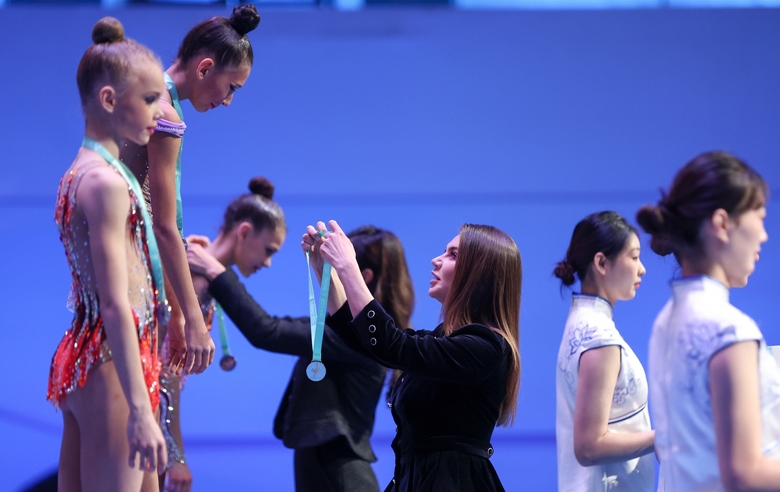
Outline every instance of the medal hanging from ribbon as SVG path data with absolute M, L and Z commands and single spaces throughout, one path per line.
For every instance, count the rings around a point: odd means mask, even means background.
M 217 302 L 215 308 L 215 316 L 216 314 L 218 324 L 222 351 L 222 356 L 219 365 L 225 371 L 231 371 L 236 367 L 237 363 L 236 358 L 230 353 L 227 331 L 225 325 L 224 315 L 223 310 Z
M 311 273 L 311 268 L 309 252 L 307 250 L 306 255 L 308 270 L 309 302 L 311 334 L 312 334 L 312 362 L 307 366 L 306 373 L 308 378 L 313 381 L 320 381 L 325 377 L 326 371 L 325 367 L 321 359 L 321 355 L 324 332 L 324 327 L 330 283 L 331 271 L 331 265 L 327 261 L 323 263 L 322 279 L 320 292 L 319 305 L 316 303 Z M 320 236 L 324 236 L 324 232 L 320 231 Z
M 137 207 L 141 212 L 149 255 L 157 303 L 157 315 L 160 322 L 167 323 L 170 317 L 167 299 L 165 294 L 162 265 L 151 219 L 143 202 L 143 195 L 140 185 L 135 177 L 124 164 L 108 152 L 102 144 L 88 137 L 84 137 L 82 146 L 96 152 L 121 175 L 131 188 L 137 199 L 141 201 Z

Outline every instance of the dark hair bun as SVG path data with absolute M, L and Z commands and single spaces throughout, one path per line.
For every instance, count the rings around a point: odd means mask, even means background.
M 250 4 L 241 4 L 234 7 L 234 8 L 229 20 L 230 25 L 232 26 L 239 35 L 243 36 L 257 27 L 261 19 L 254 5 Z
M 647 205 L 642 207 L 641 207 L 637 213 L 636 218 L 639 225 L 649 234 L 654 235 L 664 233 L 664 219 L 662 211 L 658 206 Z
M 263 197 L 270 200 L 273 198 L 275 187 L 269 180 L 264 177 L 255 177 L 251 179 L 249 184 L 249 188 L 252 193 Z
M 575 270 L 573 266 L 566 261 L 562 261 L 557 263 L 556 267 L 553 273 L 557 278 L 561 279 L 562 283 L 567 286 L 572 285 L 575 281 Z
M 674 253 L 673 245 L 668 233 L 667 221 L 664 217 L 664 212 L 661 205 L 657 206 L 647 205 L 640 208 L 636 216 L 637 221 L 644 231 L 652 236 L 650 244 L 651 249 L 657 254 L 661 256 L 665 256 Z
M 112 17 L 104 17 L 97 22 L 93 28 L 92 33 L 92 39 L 95 44 L 107 44 L 122 41 L 125 35 L 124 29 L 120 21 Z

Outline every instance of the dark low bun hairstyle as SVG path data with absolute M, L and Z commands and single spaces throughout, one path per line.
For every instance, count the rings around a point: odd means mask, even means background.
M 229 233 L 238 225 L 244 221 L 252 224 L 256 234 L 266 229 L 275 229 L 280 227 L 286 232 L 286 222 L 284 214 L 280 206 L 272 200 L 274 192 L 274 185 L 264 177 L 256 177 L 251 179 L 249 187 L 251 193 L 242 195 L 235 199 L 226 209 L 221 229 L 222 233 Z
M 627 246 L 632 234 L 637 234 L 636 229 L 632 226 L 617 212 L 609 211 L 603 211 L 588 216 L 583 219 L 575 226 L 565 259 L 557 264 L 553 274 L 562 281 L 563 285 L 570 286 L 575 282 L 575 273 L 581 282 L 586 279 L 594 258 L 600 251 L 610 261 L 614 260 Z
M 637 220 L 639 224 L 648 234 L 657 235 L 663 233 L 665 224 L 663 214 L 659 206 L 646 205 L 640 208 L 640 209 L 637 213 Z
M 112 17 L 104 17 L 95 24 L 92 31 L 92 39 L 94 43 L 86 51 L 82 57 L 77 70 L 77 82 L 82 108 L 86 111 L 91 101 L 95 100 L 96 91 L 108 84 L 121 89 L 140 62 L 150 60 L 161 66 L 160 62 L 151 50 L 131 39 L 125 37 L 124 29 L 120 21 Z
M 219 70 L 238 67 L 244 64 L 253 65 L 253 52 L 251 44 L 246 34 L 256 28 L 260 21 L 260 16 L 253 4 L 242 4 L 235 7 L 230 19 L 220 16 L 216 16 L 199 23 L 188 32 L 182 42 L 177 55 L 177 59 L 182 65 L 186 65 L 200 55 L 212 57 Z
M 734 219 L 745 212 L 765 206 L 769 193 L 768 187 L 763 179 L 755 170 L 735 156 L 722 151 L 714 151 L 701 154 L 690 161 L 678 171 L 667 194 L 663 194 L 657 205 L 642 206 L 637 213 L 637 222 L 648 233 L 652 235 L 651 246 L 654 252 L 663 256 L 674 253 L 678 261 L 683 257 L 701 252 L 701 226 L 717 209 L 723 209 Z
M 562 281 L 563 285 L 570 286 L 575 282 L 575 270 L 573 266 L 566 261 L 562 261 L 557 263 L 556 267 L 554 270 L 554 275 Z
M 653 206 L 650 205 L 641 207 L 636 216 L 637 222 L 644 231 L 651 235 L 650 248 L 657 254 L 661 256 L 666 256 L 674 252 L 669 238 L 665 233 L 666 226 L 667 226 L 662 206 Z

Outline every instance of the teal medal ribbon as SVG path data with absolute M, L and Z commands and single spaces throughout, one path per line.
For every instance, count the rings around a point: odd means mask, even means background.
M 325 377 L 326 371 L 324 364 L 322 363 L 321 356 L 328 296 L 330 286 L 331 268 L 331 264 L 326 261 L 323 266 L 322 279 L 320 293 L 319 305 L 316 304 L 311 273 L 311 267 L 309 253 L 307 250 L 306 255 L 308 270 L 309 304 L 310 316 L 310 322 L 312 338 L 312 362 L 307 366 L 306 373 L 308 378 L 313 381 L 320 381 Z M 325 235 L 321 231 L 320 236 Z
M 181 157 L 183 146 L 183 136 L 177 158 L 176 169 L 176 205 L 177 209 L 176 216 L 176 221 L 179 232 L 183 238 L 183 211 L 181 193 Z M 182 121 L 184 121 L 183 113 L 177 89 L 172 79 L 166 72 L 163 72 L 165 83 L 171 95 L 172 104 L 177 114 Z
M 223 310 L 219 303 L 216 303 L 215 308 L 215 315 L 218 321 L 220 338 L 222 351 L 223 354 L 220 360 L 220 367 L 225 371 L 232 371 L 236 366 L 237 362 L 235 358 L 230 352 L 227 332 L 225 325 Z
M 124 164 L 108 152 L 106 148 L 96 141 L 85 136 L 81 145 L 97 153 L 122 176 L 129 185 L 136 197 L 140 202 L 136 209 L 140 210 L 146 234 L 146 239 L 154 283 L 158 313 L 158 320 L 167 323 L 169 319 L 169 310 L 164 288 L 163 271 L 157 243 L 147 209 L 143 202 L 143 194 L 140 186 L 136 178 Z

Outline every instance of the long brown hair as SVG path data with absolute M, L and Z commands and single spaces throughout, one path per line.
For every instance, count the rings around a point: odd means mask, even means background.
M 393 319 L 399 328 L 408 328 L 411 324 L 410 320 L 414 307 L 415 299 L 413 286 L 409 273 L 404 250 L 402 244 L 396 235 L 389 231 L 366 225 L 358 228 L 347 234 L 355 248 L 358 265 L 361 270 L 370 269 L 374 275 L 368 286 L 371 293 Z M 388 401 L 395 384 L 400 377 L 401 370 L 395 370 L 391 373 L 387 397 Z
M 403 247 L 397 236 L 389 231 L 369 225 L 360 227 L 347 234 L 355 248 L 358 265 L 361 270 L 370 269 L 373 273 L 373 278 L 368 285 L 369 290 L 390 316 L 395 320 L 396 326 L 403 328 L 409 328 L 415 299 L 413 285 L 410 277 Z
M 512 351 L 512 363 L 508 377 L 506 394 L 501 404 L 497 425 L 510 426 L 515 419 L 521 372 L 519 345 L 519 318 L 522 278 L 522 263 L 519 250 L 513 239 L 503 231 L 492 226 L 465 224 L 460 229 L 460 241 L 452 284 L 444 304 L 444 331 L 446 335 L 463 326 L 473 323 L 485 324 L 501 335 Z

